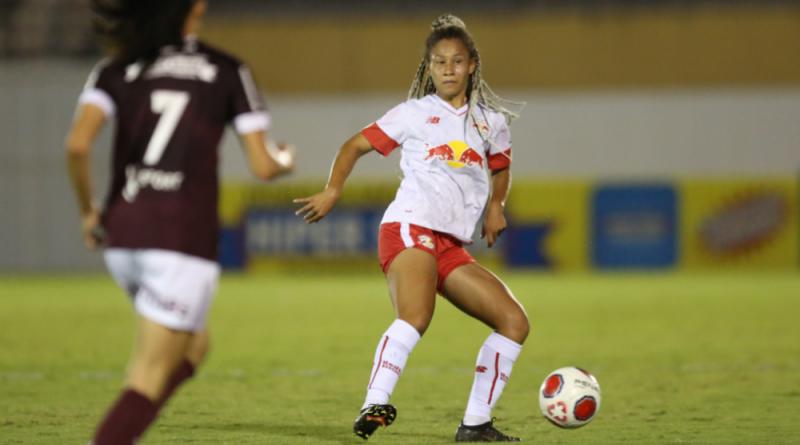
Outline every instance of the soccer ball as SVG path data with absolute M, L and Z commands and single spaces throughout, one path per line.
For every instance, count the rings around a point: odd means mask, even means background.
M 539 395 L 539 402 L 541 411 L 545 418 L 557 426 L 563 428 L 577 428 L 587 424 L 593 419 L 600 407 L 601 400 L 600 387 L 596 378 L 588 372 L 576 367 L 564 367 L 554 371 L 546 377 L 540 388 Z

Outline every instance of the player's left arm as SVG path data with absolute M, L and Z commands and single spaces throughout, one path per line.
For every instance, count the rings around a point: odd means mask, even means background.
M 81 218 L 81 230 L 85 245 L 88 249 L 93 250 L 102 242 L 99 232 L 100 224 L 100 211 L 92 202 L 92 185 L 90 173 L 91 168 L 90 157 L 92 147 L 106 119 L 105 111 L 97 105 L 87 103 L 79 106 L 76 116 L 66 140 L 67 164 L 68 172 L 77 201 Z
M 496 242 L 501 233 L 507 228 L 507 222 L 504 213 L 506 201 L 510 190 L 511 180 L 510 168 L 507 167 L 492 173 L 492 193 L 488 202 L 483 224 L 482 237 L 486 239 L 488 247 L 492 247 Z
M 290 173 L 293 169 L 295 156 L 294 148 L 291 144 L 283 143 L 275 143 L 268 139 L 266 131 L 254 131 L 239 135 L 245 151 L 250 169 L 253 175 L 263 180 L 268 181 L 282 175 Z

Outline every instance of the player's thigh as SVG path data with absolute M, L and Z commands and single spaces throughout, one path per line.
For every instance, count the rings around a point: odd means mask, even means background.
M 490 327 L 518 342 L 523 342 L 528 332 L 528 322 L 527 315 L 523 307 L 513 295 L 509 288 L 497 277 L 478 263 L 470 263 L 457 268 L 450 273 L 445 280 L 443 288 L 445 297 L 458 308 L 465 313 L 481 321 Z
M 429 252 L 416 248 L 408 248 L 398 253 L 387 270 L 386 276 L 391 298 L 398 317 L 410 323 L 421 332 L 425 330 L 432 316 L 435 304 L 437 272 L 435 257 Z
M 138 313 L 149 320 L 174 330 L 197 332 L 204 330 L 208 311 L 218 285 L 220 270 L 216 262 L 172 251 L 149 249 L 140 252 L 138 265 L 141 269 L 140 287 L 135 298 L 135 305 Z

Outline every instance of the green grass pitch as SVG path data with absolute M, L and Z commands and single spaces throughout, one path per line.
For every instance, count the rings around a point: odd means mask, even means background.
M 532 331 L 495 414 L 501 428 L 534 444 L 800 444 L 800 274 L 544 275 L 509 271 L 501 274 L 531 315 Z M 382 276 L 377 272 L 360 275 L 261 275 L 225 276 L 211 312 L 213 347 L 207 363 L 192 382 L 182 388 L 142 444 L 361 444 L 351 433 L 351 424 L 362 401 L 376 342 L 393 317 Z M 119 391 L 133 335 L 133 316 L 128 303 L 108 277 L 98 276 L 0 276 L 0 444 L 85 444 L 102 414 Z M 476 353 L 488 330 L 439 299 L 433 324 L 412 355 L 392 401 L 398 408 L 398 421 L 388 429 L 378 431 L 369 442 L 379 444 L 450 444 L 468 395 Z M 577 430 L 559 430 L 539 416 L 537 388 L 549 370 L 568 365 L 582 366 L 596 374 L 603 390 L 602 407 L 592 424 Z

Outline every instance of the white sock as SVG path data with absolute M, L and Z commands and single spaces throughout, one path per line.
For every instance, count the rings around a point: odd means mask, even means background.
M 377 345 L 365 401 L 362 409 L 373 404 L 387 404 L 405 365 L 409 355 L 419 340 L 421 336 L 412 325 L 400 319 L 396 319 L 386 331 Z
M 479 351 L 477 360 L 474 380 L 463 421 L 464 425 L 474 426 L 491 421 L 491 412 L 500 397 L 507 381 L 510 377 L 513 365 L 520 353 L 523 346 L 497 333 L 491 333 Z

